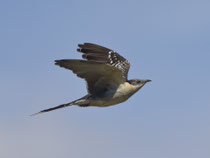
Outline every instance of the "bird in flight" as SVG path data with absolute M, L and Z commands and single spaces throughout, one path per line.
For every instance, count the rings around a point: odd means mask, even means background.
M 87 88 L 88 94 L 81 98 L 69 103 L 46 109 L 34 114 L 33 115 L 47 112 L 61 108 L 68 107 L 68 106 L 77 105 L 81 107 L 95 106 L 96 107 L 105 107 L 121 103 L 125 101 L 129 98 L 146 84 L 152 80 L 144 80 L 138 79 L 128 80 L 128 72 L 130 67 L 130 63 L 123 57 L 116 52 L 110 49 L 95 44 L 89 43 L 85 43 L 83 44 L 79 44 L 77 51 L 81 53 L 84 60 L 69 59 L 55 60 L 55 65 L 68 69 L 72 71 L 79 77 L 85 80 L 87 84 Z

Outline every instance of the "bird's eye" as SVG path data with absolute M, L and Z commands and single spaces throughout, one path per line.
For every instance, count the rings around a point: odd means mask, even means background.
M 142 82 L 138 80 L 137 81 L 136 83 L 139 84 Z

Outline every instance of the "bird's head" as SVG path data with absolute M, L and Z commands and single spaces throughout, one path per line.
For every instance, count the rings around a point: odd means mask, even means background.
M 131 84 L 136 90 L 138 90 L 144 86 L 147 82 L 151 82 L 151 80 L 147 79 L 146 80 L 138 79 L 134 79 L 132 80 L 128 80 L 127 82 Z

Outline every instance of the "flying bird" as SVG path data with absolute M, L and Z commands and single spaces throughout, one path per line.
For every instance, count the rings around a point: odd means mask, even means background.
M 123 57 L 116 52 L 110 49 L 95 44 L 89 43 L 85 43 L 80 45 L 79 43 L 77 51 L 81 53 L 84 60 L 69 59 L 55 60 L 55 65 L 68 69 L 72 71 L 79 77 L 85 80 L 87 84 L 87 88 L 88 94 L 81 98 L 69 103 L 46 109 L 34 114 L 33 115 L 47 112 L 61 108 L 67 107 L 73 105 L 77 105 L 81 107 L 95 106 L 96 107 L 105 107 L 118 104 L 124 102 L 145 85 L 146 83 L 152 81 L 147 79 L 146 80 L 138 79 L 128 80 L 128 72 L 130 67 L 130 63 Z

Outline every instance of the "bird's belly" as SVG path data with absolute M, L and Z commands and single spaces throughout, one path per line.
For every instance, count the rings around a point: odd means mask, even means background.
M 99 98 L 91 100 L 89 106 L 104 107 L 115 105 L 123 102 L 127 100 L 130 96 L 131 95 L 126 95 L 118 93 L 117 93 L 114 95 L 109 97 L 103 98 Z
M 90 102 L 89 106 L 104 107 L 115 105 L 125 101 L 124 99 L 102 99 L 100 100 L 94 100 L 90 101 Z

